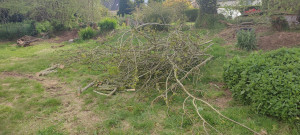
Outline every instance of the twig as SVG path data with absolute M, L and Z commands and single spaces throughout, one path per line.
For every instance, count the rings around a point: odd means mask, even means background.
M 58 72 L 54 69 L 57 69 L 60 65 L 61 64 L 57 64 L 52 66 L 51 67 L 41 71 L 37 73 L 37 76 L 45 76 L 51 73 Z
M 79 93 L 81 93 L 91 87 L 95 84 L 95 81 L 89 84 L 85 87 L 83 89 L 79 89 Z
M 174 70 L 174 75 L 177 82 L 181 87 L 184 91 L 184 92 L 194 99 L 202 102 L 208 106 L 212 109 L 218 114 L 224 118 L 243 127 L 256 134 L 260 135 L 259 133 L 248 127 L 240 123 L 229 118 L 225 116 L 216 109 L 211 105 L 207 102 L 201 99 L 196 97 L 193 95 L 188 91 L 187 90 L 178 78 L 177 76 L 177 72 L 178 71 Z
M 100 95 L 108 96 L 109 97 L 113 95 L 117 90 L 117 89 L 116 87 L 113 91 L 108 94 L 102 93 L 94 90 L 94 92 Z

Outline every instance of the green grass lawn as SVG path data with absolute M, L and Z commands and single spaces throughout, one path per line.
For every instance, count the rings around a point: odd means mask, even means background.
M 152 107 L 150 102 L 160 94 L 155 91 L 148 91 L 120 93 L 112 97 L 105 97 L 95 94 L 91 87 L 79 97 L 84 103 L 81 107 L 81 111 L 90 110 L 102 120 L 95 121 L 91 120 L 90 123 L 94 129 L 89 129 L 77 123 L 74 128 L 78 134 L 167 134 L 205 134 L 201 121 L 193 107 L 191 99 L 187 101 L 186 106 L 187 113 L 185 115 L 181 105 L 187 96 L 183 92 L 173 93 L 170 97 L 170 103 L 168 108 L 163 100 L 158 100 Z M 0 79 L 0 134 L 29 134 L 50 135 L 70 134 L 69 129 L 64 128 L 66 122 L 62 121 L 55 124 L 46 118 L 55 116 L 52 115 L 59 115 L 64 106 L 60 98 L 52 97 L 48 95 L 41 83 L 27 78 L 20 78 L 6 77 Z M 89 50 L 99 45 L 98 41 L 91 40 L 78 43 L 60 43 L 65 45 L 63 48 L 51 49 L 51 45 L 59 45 L 61 44 L 42 42 L 34 46 L 23 48 L 12 46 L 13 43 L 0 44 L 0 72 L 15 72 L 27 74 L 33 74 L 47 68 L 52 64 L 60 63 L 65 65 L 65 69 L 59 69 L 57 73 L 53 73 L 45 78 L 56 79 L 73 89 L 75 94 L 78 87 L 84 86 L 94 80 L 99 79 L 107 73 L 100 70 L 95 70 L 91 69 L 90 65 L 80 62 L 68 61 L 72 56 L 76 56 L 78 51 L 84 49 Z M 273 118 L 256 114 L 249 106 L 245 106 L 231 99 L 230 93 L 224 86 L 222 77 L 224 64 L 234 56 L 247 57 L 249 53 L 235 48 L 234 46 L 221 46 L 225 43 L 223 39 L 213 38 L 214 45 L 209 51 L 210 54 L 214 55 L 214 59 L 202 68 L 199 76 L 200 82 L 193 86 L 187 79 L 184 83 L 191 89 L 198 89 L 193 94 L 201 97 L 212 104 L 217 108 L 225 115 L 232 119 L 244 124 L 261 133 L 265 132 L 269 134 L 284 135 L 296 135 L 297 131 L 292 123 L 277 120 Z M 196 102 L 200 112 L 209 123 L 226 135 L 253 135 L 250 131 L 222 118 L 204 104 Z M 116 44 L 120 34 L 116 34 L 101 44 Z M 208 128 L 211 134 L 217 134 L 216 132 Z M 202 30 L 198 33 L 207 33 Z M 78 118 L 74 116 L 74 121 Z
M 17 78 L 7 77 L 0 79 L 0 120 L 0 134 L 11 134 L 36 133 L 35 130 L 39 130 L 39 128 L 44 126 L 48 126 L 46 122 L 41 124 L 38 119 L 42 118 L 46 118 L 54 112 L 58 112 L 61 106 L 61 100 L 47 96 L 42 85 L 35 81 L 27 79 L 21 78 Z

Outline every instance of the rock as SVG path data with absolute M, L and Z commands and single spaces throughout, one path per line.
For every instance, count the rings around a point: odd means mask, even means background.
M 72 43 L 74 42 L 74 39 L 70 39 L 69 42 Z

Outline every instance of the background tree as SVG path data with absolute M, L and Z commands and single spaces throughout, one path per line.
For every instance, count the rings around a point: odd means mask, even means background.
M 51 21 L 56 22 L 67 25 L 70 23 L 74 22 L 74 18 L 78 17 L 77 18 L 85 22 L 90 22 L 99 21 L 102 15 L 108 12 L 104 10 L 104 9 L 99 0 L 25 0 L 0 0 L 0 6 L 1 12 L 7 10 L 8 12 L 8 16 L 11 16 L 15 14 L 20 14 L 26 16 L 26 19 L 31 19 L 37 21 Z M 2 17 L 5 15 L 0 15 Z
M 292 13 L 292 14 L 296 13 L 299 9 L 300 5 L 300 1 L 298 0 L 262 0 L 262 6 L 265 11 L 268 11 L 266 12 L 270 14 L 287 13 Z
M 220 25 L 219 20 L 223 18 L 221 16 L 217 14 L 217 0 L 197 0 L 198 3 L 200 7 L 199 12 L 198 18 L 197 19 L 195 25 L 197 28 L 202 27 L 213 28 L 217 26 L 218 25 Z
M 144 0 L 135 0 L 134 4 L 135 2 L 135 7 L 139 8 L 141 5 L 142 4 L 144 3 Z
M 186 10 L 189 9 L 193 8 L 191 2 L 188 0 L 167 0 L 163 2 L 163 4 L 165 7 L 169 7 L 169 8 L 173 9 L 173 11 L 176 15 L 174 19 L 174 20 L 184 22 L 186 21 L 187 17 L 185 13 Z
M 119 10 L 117 14 L 120 15 L 122 15 L 124 17 L 125 14 L 131 14 L 131 13 L 133 10 L 133 4 L 129 1 L 131 0 L 120 0 L 119 5 Z

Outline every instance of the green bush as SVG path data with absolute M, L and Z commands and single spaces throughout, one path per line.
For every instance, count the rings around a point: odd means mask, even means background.
M 300 48 L 294 48 L 290 49 L 282 48 L 282 49 L 271 51 L 264 54 L 253 54 L 245 59 L 241 59 L 236 57 L 230 61 L 228 65 L 225 66 L 224 71 L 224 80 L 228 87 L 232 92 L 235 99 L 241 101 L 245 104 L 250 104 L 255 111 L 262 114 L 279 118 L 285 120 L 289 120 L 293 121 L 299 119 L 300 113 L 299 105 L 300 107 Z
M 248 51 L 253 50 L 257 48 L 257 41 L 256 37 L 255 30 L 250 29 L 249 31 L 249 29 L 243 30 L 245 29 L 241 29 L 237 34 L 237 47 L 243 49 L 244 49 Z
M 36 30 L 38 34 L 43 33 L 52 33 L 54 28 L 53 27 L 49 21 L 44 21 L 46 22 L 42 22 L 36 23 Z
M 113 30 L 117 28 L 118 22 L 116 19 L 111 18 L 107 18 L 98 23 L 98 25 L 102 31 L 109 31 Z
M 287 30 L 289 29 L 289 25 L 286 19 L 282 16 L 275 16 L 271 17 L 271 23 L 273 28 L 278 31 Z
M 0 39 L 6 39 L 10 40 L 15 39 L 21 37 L 25 35 L 31 35 L 31 36 L 36 34 L 35 26 L 35 22 L 31 21 L 26 21 L 24 22 L 14 23 L 0 24 Z
M 167 24 L 171 24 L 174 20 L 175 16 L 174 11 L 172 8 L 163 6 L 164 5 L 158 2 L 152 2 L 145 6 L 144 6 L 140 12 L 135 13 L 135 17 L 141 22 L 148 23 L 152 23 Z M 166 25 L 151 25 L 151 27 L 150 28 L 154 30 L 161 31 L 168 30 L 170 26 Z
M 78 34 L 80 38 L 80 39 L 85 40 L 93 38 L 96 34 L 96 31 L 90 27 L 86 27 L 88 28 L 81 29 Z
M 186 21 L 191 22 L 195 22 L 198 16 L 199 9 L 188 9 L 185 11 L 185 15 L 186 15 L 188 20 Z
M 68 29 L 68 27 L 67 27 L 62 23 L 60 21 L 54 20 L 50 22 L 52 23 L 51 24 L 55 32 L 56 30 L 56 32 L 59 31 L 63 31 Z
M 225 15 L 217 14 L 218 15 L 210 14 L 200 14 L 200 12 L 196 20 L 195 25 L 196 28 L 203 28 L 216 29 L 220 29 L 225 27 L 225 25 L 219 22 L 221 21 L 219 20 L 223 20 L 227 19 L 223 16 Z

